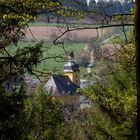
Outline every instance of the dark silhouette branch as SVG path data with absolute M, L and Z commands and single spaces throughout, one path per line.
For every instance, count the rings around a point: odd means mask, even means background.
M 73 28 L 66 30 L 53 41 L 54 44 L 57 45 L 63 43 L 61 42 L 57 42 L 60 38 L 64 36 L 67 32 L 70 32 L 78 30 L 83 30 L 96 29 L 96 30 L 99 29 L 108 28 L 112 27 L 116 27 L 129 26 L 134 26 L 134 24 L 132 23 L 126 23 L 122 24 L 117 24 L 103 25 L 95 27 L 85 27 Z

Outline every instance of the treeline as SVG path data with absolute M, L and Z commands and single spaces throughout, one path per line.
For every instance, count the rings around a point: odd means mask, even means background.
M 134 3 L 131 1 L 126 1 L 120 2 L 122 1 L 117 1 L 109 0 L 111 1 L 99 0 L 97 3 L 95 0 L 91 0 L 88 6 L 86 0 L 76 0 L 78 1 L 72 0 L 60 0 L 63 7 L 69 11 L 69 16 L 67 13 L 66 17 L 68 17 L 69 22 L 73 20 L 75 20 L 75 18 L 73 18 L 73 14 L 76 17 L 80 16 L 75 14 L 77 14 L 77 12 L 84 14 L 82 15 L 84 16 L 90 20 L 94 20 L 96 23 L 96 20 L 100 22 L 102 21 L 102 17 L 110 19 L 113 15 L 121 13 L 122 14 L 130 13 L 132 8 L 134 7 Z M 40 12 L 40 16 L 39 21 L 52 22 L 63 22 L 62 17 L 63 19 L 62 13 L 60 14 L 56 12 L 57 13 L 51 12 L 50 11 L 48 15 L 48 11 L 44 10 L 41 10 Z M 96 19 L 97 15 L 99 17 Z
M 118 13 L 126 13 L 130 12 L 132 7 L 134 7 L 134 4 L 132 2 L 126 1 L 123 2 L 119 1 L 112 1 L 114 0 L 106 1 L 102 0 L 97 2 L 96 4 L 95 0 L 91 0 L 90 4 L 88 9 L 90 10 L 94 10 L 95 12 L 95 10 L 100 13 L 103 14 L 107 14 L 111 16 Z

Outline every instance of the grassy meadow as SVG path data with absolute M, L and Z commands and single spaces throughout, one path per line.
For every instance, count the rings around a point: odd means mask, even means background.
M 56 71 L 61 72 L 62 72 L 63 68 L 63 66 L 67 61 L 67 55 L 66 53 L 71 50 L 73 50 L 75 54 L 75 58 L 77 59 L 78 55 L 81 54 L 85 46 L 85 44 L 83 43 L 77 43 L 67 44 L 63 47 L 60 45 L 55 45 L 48 43 L 44 43 L 43 46 L 42 50 L 43 54 L 42 58 L 40 59 L 42 60 L 41 63 L 40 62 L 36 68 L 39 70 L 46 71 L 48 71 L 49 72 L 55 69 Z M 14 55 L 18 50 L 20 48 L 32 47 L 37 43 L 39 42 L 27 41 L 22 41 L 18 43 L 17 46 L 13 45 L 14 46 L 10 46 L 7 48 L 11 55 Z
M 55 46 L 51 45 L 49 47 L 47 43 L 46 45 L 48 46 L 46 48 L 44 45 L 43 58 L 44 59 L 48 57 L 53 57 L 55 58 L 47 59 L 43 61 L 38 66 L 39 69 L 47 70 L 51 71 L 53 69 L 57 70 L 55 71 L 60 71 L 60 73 L 63 69 L 63 65 L 67 62 L 67 55 L 66 53 L 71 50 L 73 50 L 75 53 L 75 58 L 77 58 L 80 52 L 81 54 L 82 52 L 82 51 L 85 46 L 85 44 L 76 43 L 70 44 L 65 45 L 64 49 L 62 46 Z M 47 50 L 44 49 L 47 48 Z
M 78 23 L 80 24 L 69 23 L 71 24 L 68 23 L 67 25 L 63 23 L 57 23 L 49 22 L 51 23 L 45 22 L 30 22 L 29 25 L 29 27 L 42 27 L 46 26 L 55 27 L 60 27 L 58 26 L 63 27 L 67 27 L 68 24 L 68 26 L 73 28 L 73 27 L 77 28 L 76 27 L 86 28 L 84 27 L 91 27 L 89 28 L 93 27 L 97 27 L 101 25 L 97 24 L 99 25 L 95 24 L 86 24 Z

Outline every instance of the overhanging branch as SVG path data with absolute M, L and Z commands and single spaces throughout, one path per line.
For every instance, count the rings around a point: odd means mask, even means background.
M 60 44 L 60 42 L 57 42 L 60 38 L 64 36 L 67 32 L 70 32 L 78 30 L 86 30 L 93 29 L 91 30 L 96 29 L 96 30 L 99 29 L 105 28 L 118 27 L 130 26 L 134 26 L 134 23 L 127 23 L 123 24 L 116 24 L 104 25 L 93 27 L 85 27 L 73 28 L 69 29 L 71 28 L 66 29 L 63 33 L 62 31 L 62 34 L 57 37 L 53 42 L 55 45 Z

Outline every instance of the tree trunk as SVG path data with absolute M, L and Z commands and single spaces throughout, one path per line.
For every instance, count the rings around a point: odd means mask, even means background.
M 138 140 L 140 140 L 140 26 L 139 28 L 140 24 L 140 0 L 136 0 L 136 8 L 135 23 L 135 30 L 136 36 L 135 34 L 136 44 L 136 74 L 137 90 L 137 130 Z

